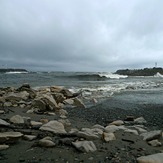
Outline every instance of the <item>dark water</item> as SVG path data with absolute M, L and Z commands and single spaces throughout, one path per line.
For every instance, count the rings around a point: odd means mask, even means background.
M 158 94 L 162 95 L 163 85 L 163 78 L 159 77 L 127 77 L 109 73 L 102 73 L 92 72 L 94 73 L 86 72 L 36 72 L 32 72 L 30 73 L 25 73 L 27 74 L 22 73 L 18 74 L 17 73 L 11 74 L 0 74 L 0 87 L 8 87 L 6 86 L 18 87 L 22 85 L 24 83 L 29 83 L 33 88 L 37 87 L 48 86 L 52 86 L 56 85 L 59 86 L 63 86 L 71 90 L 72 91 L 76 92 L 80 90 L 83 90 L 83 95 L 86 96 L 94 98 L 103 97 L 109 97 L 115 94 L 123 91 L 140 90 L 145 91 L 150 90 L 149 93 L 147 92 L 142 96 L 143 95 L 135 97 L 133 96 L 128 97 L 127 94 L 123 96 L 127 99 L 132 98 L 132 99 L 136 98 L 140 98 L 140 101 L 144 99 L 144 101 L 157 101 L 158 99 Z M 156 90 L 159 92 L 153 94 L 151 90 Z

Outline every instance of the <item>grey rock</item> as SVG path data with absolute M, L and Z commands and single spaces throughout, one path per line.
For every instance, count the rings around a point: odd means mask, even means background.
M 33 140 L 37 138 L 37 136 L 35 135 L 25 135 L 22 137 L 26 140 L 32 141 Z
M 2 119 L 0 119 L 0 126 L 10 126 L 10 123 L 7 122 Z
M 157 139 L 155 140 L 149 141 L 148 144 L 154 147 L 157 147 L 162 145 L 161 141 L 160 143 Z
M 92 141 L 80 141 L 76 142 L 72 142 L 73 146 L 79 150 L 80 150 L 84 152 L 95 152 L 97 149 L 95 145 Z
M 125 123 L 121 120 L 115 120 L 117 121 L 112 121 L 114 122 L 110 123 L 110 125 L 114 125 L 119 126 L 123 125 Z
M 13 141 L 15 141 L 23 136 L 23 134 L 19 132 L 1 132 L 0 135 L 0 143 L 8 142 Z
M 0 147 L 0 151 L 3 150 L 10 148 L 9 147 L 9 145 L 1 144 Z
M 148 141 L 159 138 L 160 136 L 161 138 L 162 132 L 161 130 L 155 130 L 153 131 L 149 131 L 151 132 L 144 133 L 139 136 L 142 136 L 143 138 L 143 140 Z
M 137 159 L 138 163 L 163 163 L 163 153 L 159 153 L 155 154 L 146 156 L 142 156 L 138 158 Z
M 66 133 L 65 128 L 64 130 L 64 125 L 60 122 L 54 120 L 52 121 L 51 121 L 47 123 L 40 127 L 40 130 L 46 131 L 50 131 L 54 133 L 62 134 Z
M 55 145 L 55 143 L 53 142 L 51 137 L 46 137 L 40 140 L 39 141 L 39 145 L 43 147 L 54 147 Z
M 138 117 L 140 118 L 137 118 L 133 121 L 138 124 L 144 124 L 148 122 L 142 117 Z
M 10 118 L 10 122 L 11 122 L 15 124 L 24 124 L 24 120 L 23 117 L 22 117 L 19 115 L 14 115 L 14 116 Z
M 105 141 L 107 142 L 111 141 L 116 140 L 116 138 L 114 134 L 115 133 L 106 133 L 104 132 L 102 136 Z

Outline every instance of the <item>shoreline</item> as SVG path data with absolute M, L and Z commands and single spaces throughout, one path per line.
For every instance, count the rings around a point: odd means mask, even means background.
M 148 132 L 155 130 L 163 130 L 163 119 L 162 121 L 163 113 L 163 104 L 144 103 L 137 97 L 144 96 L 145 92 L 141 91 L 130 91 L 128 92 L 122 92 L 99 103 L 94 104 L 94 106 L 87 108 L 69 105 L 63 108 L 61 115 L 58 111 L 50 111 L 27 113 L 31 109 L 28 107 L 22 107 L 18 106 L 14 107 L 0 107 L 0 111 L 6 111 L 2 114 L 0 114 L 0 118 L 11 124 L 8 126 L 1 126 L 1 132 L 19 132 L 23 134 L 23 137 L 11 143 L 6 141 L 5 144 L 9 145 L 9 149 L 1 150 L 0 157 L 0 162 L 6 163 L 11 162 L 39 162 L 43 163 L 45 162 L 49 163 L 56 162 L 96 162 L 128 162 L 126 161 L 137 162 L 137 159 L 141 156 L 147 156 L 153 154 L 159 153 L 163 151 L 163 146 L 154 147 L 148 144 L 148 141 L 143 140 L 141 133 L 136 134 L 135 126 L 139 125 L 139 128 Z M 66 133 L 55 133 L 47 131 L 41 131 L 40 127 L 54 120 L 63 123 Z M 115 125 L 116 131 L 113 133 L 116 139 L 107 141 L 105 136 L 109 134 L 108 129 L 111 122 L 116 120 L 121 120 L 125 124 Z M 96 151 L 92 146 L 88 147 L 91 151 L 87 152 L 82 149 L 76 149 L 73 144 L 73 142 L 85 142 L 89 143 L 92 142 L 96 147 Z M 11 117 L 16 115 L 19 115 L 26 120 L 23 124 L 11 123 Z M 50 142 L 56 144 L 52 147 L 47 147 L 46 145 L 40 146 L 40 141 L 47 136 L 51 138 Z M 33 135 L 37 137 L 32 140 L 25 140 L 24 135 Z M 134 120 L 142 116 L 147 122 L 144 121 L 137 124 Z M 41 125 L 32 126 L 31 121 L 42 123 Z M 159 135 L 158 139 L 160 143 L 163 143 L 162 135 Z M 132 121 L 125 121 L 128 116 L 132 117 Z M 132 94 L 134 96 L 133 101 L 126 97 L 131 97 Z M 75 127 L 78 131 L 76 132 L 72 132 Z M 92 128 L 98 123 L 98 128 Z M 95 129 L 98 134 L 92 133 Z M 26 86 L 26 91 L 32 90 L 30 87 L 28 90 Z M 119 127 L 126 128 L 125 129 L 118 129 Z M 47 96 L 48 92 L 46 92 Z

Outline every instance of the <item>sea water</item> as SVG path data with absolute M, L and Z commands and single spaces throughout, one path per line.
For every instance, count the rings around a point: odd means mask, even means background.
M 30 84 L 32 88 L 37 89 L 41 87 L 58 86 L 63 86 L 73 92 L 76 92 L 81 91 L 83 96 L 86 98 L 105 98 L 113 96 L 117 93 L 119 93 L 123 91 L 131 91 L 135 90 L 144 91 L 150 90 L 150 91 L 154 90 L 158 90 L 158 92 L 162 92 L 163 90 L 163 77 L 161 76 L 139 77 L 131 77 L 105 72 L 31 72 L 25 73 L 17 72 L 12 72 L 8 73 L 0 73 L 0 87 L 19 87 L 24 83 L 28 83 Z

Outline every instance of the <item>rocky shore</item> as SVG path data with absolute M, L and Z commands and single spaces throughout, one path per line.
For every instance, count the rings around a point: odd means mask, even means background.
M 57 86 L 41 88 L 36 90 L 31 88 L 29 84 L 25 84 L 18 88 L 13 88 L 9 87 L 0 89 L 0 162 L 6 163 L 13 162 L 43 163 L 62 162 L 66 163 L 77 162 L 91 162 L 98 163 L 109 162 L 113 163 L 118 162 L 130 162 L 147 163 L 163 162 L 163 136 L 162 132 L 163 128 L 163 104 L 155 104 L 133 103 L 129 101 L 116 98 L 111 98 L 99 104 L 96 99 L 92 99 L 93 106 L 89 107 L 85 104 L 85 100 L 81 93 L 71 93 L 67 88 Z
M 155 68 L 151 68 L 137 69 L 124 69 L 118 70 L 114 73 L 117 74 L 121 75 L 136 76 L 153 76 L 157 74 L 158 73 L 162 75 L 163 75 L 163 69 L 161 68 L 153 67 Z

